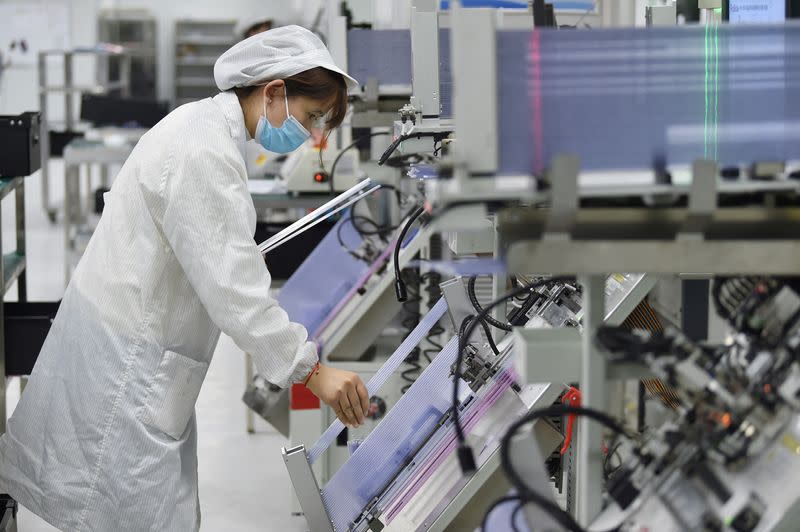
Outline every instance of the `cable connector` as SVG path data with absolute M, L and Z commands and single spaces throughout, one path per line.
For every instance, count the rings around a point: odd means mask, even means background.
M 458 458 L 461 470 L 465 475 L 472 475 L 477 469 L 475 459 L 471 447 L 465 444 L 460 444 L 457 451 L 458 455 Z
M 395 282 L 395 288 L 397 301 L 402 303 L 408 301 L 408 294 L 406 286 L 402 279 L 397 278 Z

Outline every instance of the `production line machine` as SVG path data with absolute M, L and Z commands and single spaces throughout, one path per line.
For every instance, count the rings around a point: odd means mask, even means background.
M 539 293 L 519 323 L 493 348 L 478 319 L 464 330 L 465 316 L 477 313 L 467 291 L 454 290 L 430 312 L 450 312 L 454 336 L 423 373 L 326 483 L 311 468 L 343 428 L 334 424 L 314 447 L 296 446 L 283 450 L 290 476 L 312 530 L 416 530 L 473 529 L 491 502 L 502 497 L 509 503 L 490 513 L 486 530 L 508 530 L 511 518 L 519 529 L 764 531 L 795 529 L 799 492 L 791 481 L 798 466 L 797 335 L 800 301 L 795 285 L 800 253 L 796 223 L 798 150 L 793 129 L 800 107 L 792 97 L 798 63 L 798 27 L 745 28 L 709 27 L 575 32 L 500 30 L 494 11 L 455 9 L 450 32 L 453 82 L 462 88 L 453 100 L 453 150 L 427 168 L 426 196 L 431 206 L 431 230 L 446 233 L 485 229 L 488 218 L 497 237 L 494 264 L 503 266 L 501 276 L 515 276 L 518 294 Z M 729 343 L 717 344 L 686 336 L 657 313 L 631 318 L 659 277 L 688 276 L 713 280 L 714 307 L 732 332 Z M 573 500 L 554 502 L 548 461 L 566 431 L 552 420 L 585 415 L 601 423 L 580 419 L 564 474 L 574 478 Z M 614 398 L 618 382 L 637 382 L 647 378 L 657 388 L 658 416 L 640 400 L 636 424 Z M 424 332 L 415 330 L 367 387 L 375 393 Z M 561 397 L 575 397 L 570 385 L 577 384 L 582 407 L 552 406 Z M 636 275 L 608 275 L 620 271 L 649 272 Z M 615 297 L 612 280 L 623 287 Z
M 309 451 L 302 443 L 283 452 L 300 504 L 312 530 L 423 530 L 472 529 L 479 525 L 489 503 L 509 490 L 501 474 L 497 435 L 502 434 L 515 419 L 534 408 L 548 406 L 557 401 L 568 387 L 562 383 L 524 385 L 515 363 L 513 338 L 510 334 L 497 344 L 497 355 L 484 335 L 473 336 L 462 369 L 464 379 L 459 403 L 465 431 L 475 453 L 476 473 L 464 476 L 459 470 L 450 401 L 451 378 L 460 340 L 455 335 L 411 387 L 364 440 L 350 446 L 351 457 L 325 482 L 314 475 L 312 465 L 322 457 L 344 427 L 337 420 Z M 544 285 L 527 299 L 533 304 L 520 306 L 510 313 L 513 321 L 526 328 L 581 327 L 581 290 L 572 283 L 555 280 Z M 642 275 L 614 275 L 607 280 L 608 323 L 621 323 L 624 310 L 637 307 L 654 283 Z M 457 277 L 442 284 L 444 296 L 420 325 L 430 327 L 447 311 L 451 328 L 458 330 L 466 318 L 478 312 L 470 300 L 467 280 Z M 425 334 L 425 328 L 414 330 L 367 386 L 371 394 L 380 393 L 382 379 L 388 379 L 409 351 Z M 548 421 L 535 428 L 537 440 L 547 456 L 561 446 L 564 435 L 558 420 Z M 546 474 L 543 456 L 540 466 L 544 484 L 552 489 L 550 480 L 561 485 L 559 464 Z

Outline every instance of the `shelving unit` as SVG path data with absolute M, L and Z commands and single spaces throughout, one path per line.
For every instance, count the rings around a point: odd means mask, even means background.
M 0 232 L 1 234 L 2 210 L 3 201 L 10 193 L 15 192 L 15 212 L 16 250 L 8 252 L 2 249 L 2 261 L 0 261 L 0 276 L 3 280 L 2 298 L 0 296 L 0 434 L 5 432 L 7 415 L 6 408 L 6 368 L 5 335 L 4 326 L 5 322 L 4 301 L 5 295 L 14 283 L 18 281 L 18 301 L 23 302 L 27 301 L 26 263 L 25 244 L 24 178 L 17 177 L 0 179 Z
M 155 17 L 149 11 L 141 9 L 104 9 L 98 16 L 98 37 L 101 42 L 113 43 L 121 45 L 131 57 L 131 73 L 130 94 L 132 98 L 155 100 L 157 95 L 157 51 L 156 41 L 157 29 Z
M 218 92 L 213 75 L 213 66 L 219 56 L 236 42 L 234 32 L 235 20 L 196 20 L 186 19 L 176 21 L 175 32 L 175 86 L 174 103 L 176 107 L 192 101 L 212 96 Z
M 68 133 L 77 131 L 78 119 L 76 115 L 75 96 L 84 93 L 102 94 L 118 92 L 123 97 L 130 96 L 131 56 L 126 53 L 113 52 L 102 48 L 89 48 L 70 50 L 50 50 L 40 52 L 38 59 L 40 114 L 40 125 L 42 193 L 42 205 L 51 222 L 55 222 L 57 210 L 50 202 L 49 171 L 49 163 L 51 148 L 50 135 L 51 131 L 57 131 L 53 126 L 58 122 L 62 127 L 58 130 Z M 74 61 L 77 56 L 87 56 L 94 57 L 96 62 L 95 82 L 76 84 L 74 78 Z M 64 121 L 52 122 L 49 117 L 48 102 L 50 94 L 57 94 L 64 97 Z M 54 58 L 63 65 L 63 80 L 55 84 L 48 80 L 48 63 L 50 58 Z M 112 71 L 117 75 L 112 77 Z

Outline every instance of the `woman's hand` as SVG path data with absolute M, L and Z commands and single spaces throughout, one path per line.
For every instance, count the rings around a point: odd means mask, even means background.
M 333 368 L 328 366 L 320 365 L 317 371 L 311 375 L 306 385 L 309 390 L 322 401 L 333 409 L 339 419 L 346 425 L 356 427 L 362 424 L 369 409 L 369 397 L 366 386 L 357 374 Z

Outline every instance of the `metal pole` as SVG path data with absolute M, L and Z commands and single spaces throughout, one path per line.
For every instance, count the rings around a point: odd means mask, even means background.
M 64 56 L 64 61 L 65 103 L 65 129 L 70 132 L 74 127 L 73 118 L 73 95 L 71 91 L 73 84 L 73 56 L 71 52 L 66 52 Z
M 607 364 L 593 342 L 597 328 L 604 323 L 605 291 L 605 276 L 592 275 L 580 278 L 584 288 L 584 302 L 585 314 L 583 320 L 582 347 L 581 389 L 583 406 L 605 411 L 607 407 Z M 603 427 L 586 419 L 581 419 L 579 425 L 577 459 L 577 520 L 585 527 L 601 512 L 603 485 L 602 465 L 603 461 L 602 445 Z
M 18 296 L 18 301 L 23 302 L 27 301 L 27 278 L 26 274 L 27 268 L 27 260 L 25 234 L 25 199 L 24 180 L 22 180 L 15 191 L 16 199 L 15 213 L 16 219 L 16 250 L 18 254 L 25 258 L 26 262 L 25 268 L 19 276 L 17 280 Z
M 55 215 L 50 206 L 49 187 L 49 168 L 50 146 L 47 105 L 48 96 L 47 87 L 46 60 L 46 53 L 40 52 L 38 58 L 39 82 L 40 116 L 40 137 L 41 159 L 41 170 L 42 186 L 41 195 L 42 207 L 45 211 L 53 222 Z
M 4 320 L 5 279 L 4 262 L 0 256 L 0 282 L 2 285 L 2 291 L 0 295 L 0 434 L 5 434 L 7 413 L 6 408 L 6 395 L 7 385 L 5 361 L 5 341 Z M 0 201 L 0 234 L 2 234 L 2 201 Z
M 254 376 L 252 355 L 246 352 L 245 357 L 245 387 L 248 387 L 252 383 Z M 246 423 L 246 429 L 248 433 L 255 433 L 254 418 L 252 409 L 245 405 Z
M 75 196 L 75 187 L 79 188 L 79 167 L 68 160 L 66 150 L 65 151 L 65 165 L 64 218 L 64 242 L 65 248 L 64 263 L 65 287 L 68 285 L 71 274 L 72 251 L 74 248 L 74 243 L 72 240 L 72 227 L 76 218 L 75 212 L 80 206 L 76 205 Z

